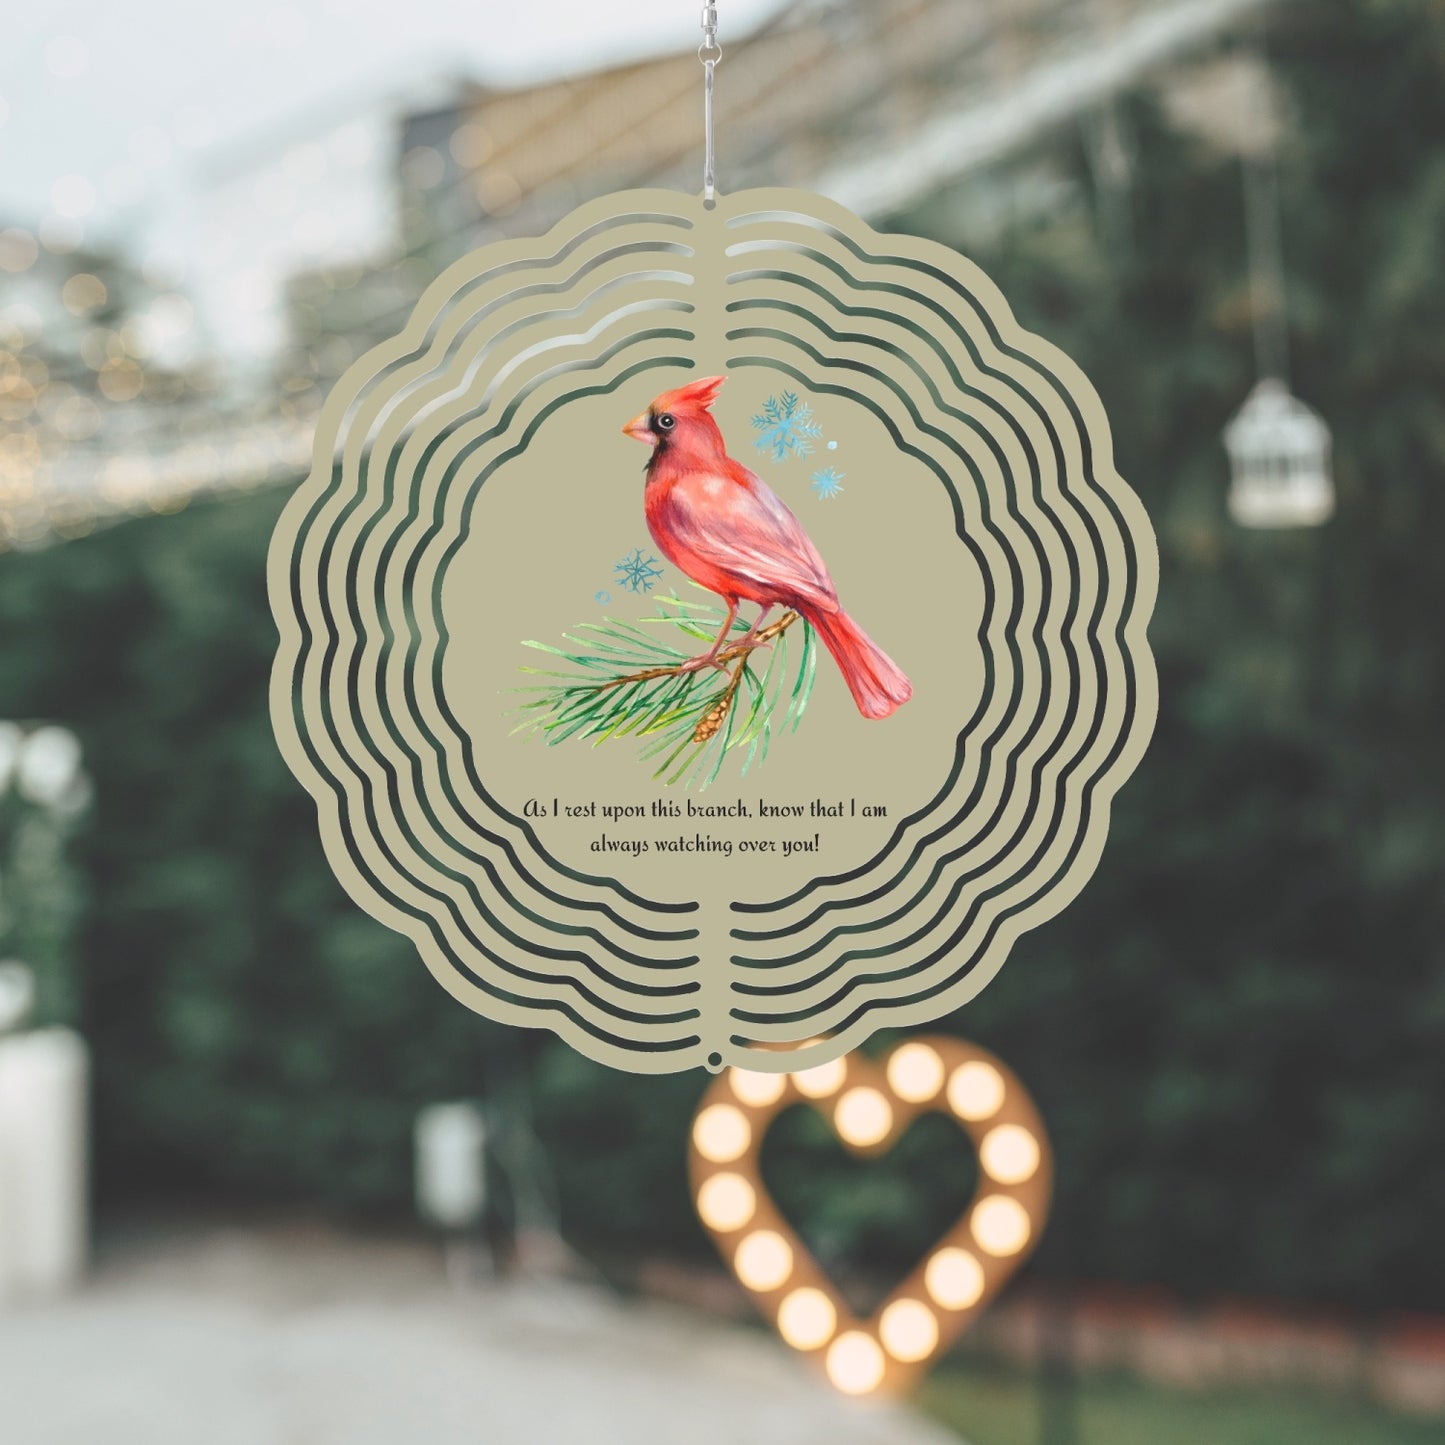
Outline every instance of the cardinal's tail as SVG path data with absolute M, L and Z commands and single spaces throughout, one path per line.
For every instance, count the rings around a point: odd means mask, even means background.
M 908 679 L 897 666 L 846 613 L 840 611 L 809 614 L 808 619 L 836 661 L 862 716 L 872 719 L 882 719 L 888 716 L 912 696 L 912 688 Z

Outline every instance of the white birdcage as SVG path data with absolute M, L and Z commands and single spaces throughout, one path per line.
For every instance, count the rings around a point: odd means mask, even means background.
M 1320 525 L 1332 515 L 1336 503 L 1330 467 L 1330 431 L 1321 417 L 1291 394 L 1283 381 L 1270 377 L 1259 381 L 1223 434 L 1231 465 L 1232 477 L 1228 500 L 1230 514 L 1239 525 L 1256 528 L 1296 528 Z

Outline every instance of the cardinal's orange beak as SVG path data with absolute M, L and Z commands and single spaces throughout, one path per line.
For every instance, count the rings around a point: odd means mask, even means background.
M 657 441 L 657 437 L 651 427 L 651 421 L 650 412 L 644 411 L 627 423 L 622 429 L 625 434 L 650 445 Z

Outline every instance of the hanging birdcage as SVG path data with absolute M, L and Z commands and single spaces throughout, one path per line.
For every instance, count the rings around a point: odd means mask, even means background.
M 1227 507 L 1239 525 L 1257 528 L 1293 528 L 1320 525 L 1333 514 L 1335 501 L 1330 465 L 1330 431 L 1321 417 L 1291 394 L 1282 380 L 1267 378 L 1258 382 L 1238 413 L 1225 428 L 1224 441 L 1230 458 L 1232 475 Z

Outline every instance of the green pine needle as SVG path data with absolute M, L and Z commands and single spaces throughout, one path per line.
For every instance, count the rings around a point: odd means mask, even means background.
M 513 732 L 540 737 L 550 746 L 571 738 L 591 739 L 594 746 L 622 737 L 642 740 L 638 756 L 665 784 L 704 789 L 719 777 L 729 753 L 738 756 L 740 777 L 765 761 L 774 737 L 797 728 L 814 686 L 817 649 L 812 629 L 801 617 L 747 656 L 725 715 L 703 742 L 694 735 L 729 693 L 730 677 L 715 669 L 607 685 L 616 679 L 679 663 L 708 649 L 726 617 L 720 605 L 668 596 L 654 598 L 657 614 L 632 623 L 609 618 L 576 626 L 559 647 L 529 639 L 524 644 L 562 665 L 519 668 L 539 682 L 512 691 L 530 696 L 514 710 L 520 720 Z M 735 618 L 729 637 L 741 640 L 750 624 Z

